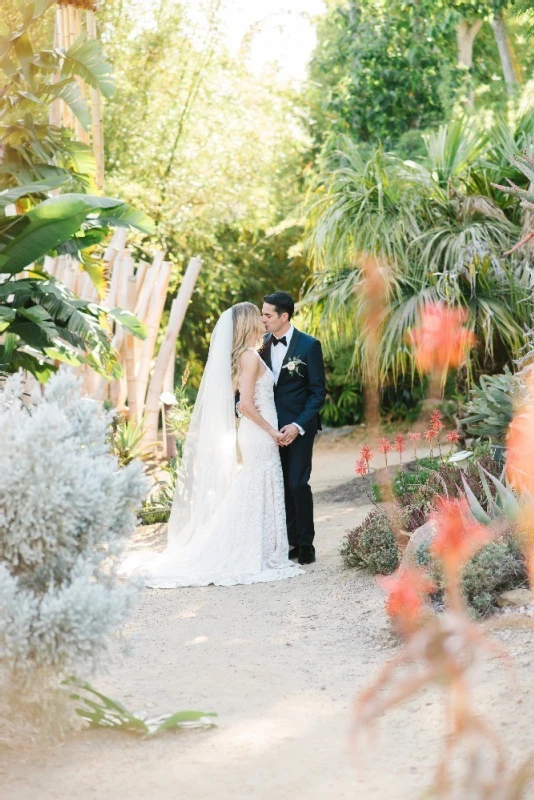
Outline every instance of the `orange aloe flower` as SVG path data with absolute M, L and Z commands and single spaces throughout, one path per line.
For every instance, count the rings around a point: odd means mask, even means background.
M 395 437 L 395 450 L 400 453 L 402 454 L 405 450 L 405 437 L 400 434 Z
M 530 399 L 521 409 L 511 422 L 507 438 L 507 459 L 506 463 L 507 475 L 511 485 L 518 490 L 524 490 L 534 494 L 534 464 L 532 455 L 534 451 L 534 399 Z
M 362 458 L 357 460 L 355 466 L 355 472 L 359 475 L 363 477 L 368 473 L 368 463 L 366 459 Z
M 469 507 L 466 499 L 452 499 L 441 497 L 437 502 L 435 511 L 429 518 L 437 524 L 437 533 L 432 543 L 431 549 L 434 555 L 440 558 L 446 570 L 450 572 L 457 572 L 469 559 L 478 550 L 488 542 L 491 538 L 488 528 L 473 520 L 469 513 Z
M 456 430 L 452 430 L 447 433 L 446 438 L 447 443 L 456 444 L 459 442 L 459 435 L 457 431 Z
M 380 440 L 379 449 L 382 454 L 387 455 L 392 449 L 392 445 L 390 441 L 386 438 L 385 437 Z
M 360 458 L 364 460 L 368 463 L 372 460 L 373 456 L 373 454 L 370 446 L 366 445 L 364 445 L 361 450 L 360 457 Z
M 448 307 L 444 302 L 428 303 L 421 314 L 421 325 L 409 332 L 408 339 L 414 349 L 417 366 L 423 372 L 429 372 L 433 371 L 444 372 L 451 367 L 458 367 L 464 362 L 467 351 L 475 344 L 475 335 L 462 325 L 468 319 L 466 310 L 458 307 L 454 308 Z
M 432 429 L 438 432 L 444 428 L 443 419 L 442 413 L 436 408 L 431 415 L 431 421 L 430 419 Z
M 389 615 L 403 628 L 410 628 L 417 624 L 421 618 L 425 605 L 424 597 L 434 589 L 434 585 L 422 571 L 414 568 L 398 568 L 392 575 L 379 577 L 378 581 L 380 585 L 387 593 L 386 609 Z

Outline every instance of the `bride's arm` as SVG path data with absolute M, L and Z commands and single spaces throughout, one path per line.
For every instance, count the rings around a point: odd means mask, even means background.
M 251 351 L 245 351 L 241 357 L 241 372 L 239 386 L 240 397 L 239 408 L 240 413 L 249 419 L 268 433 L 277 443 L 281 436 L 280 432 L 271 426 L 262 416 L 257 409 L 254 403 L 254 397 L 256 382 L 258 378 L 261 363 L 257 356 Z

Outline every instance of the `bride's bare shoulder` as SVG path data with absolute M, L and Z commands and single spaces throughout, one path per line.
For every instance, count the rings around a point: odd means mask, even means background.
M 260 360 L 257 353 L 252 349 L 247 349 L 241 354 L 240 359 L 241 370 L 253 371 L 257 371 L 260 364 Z

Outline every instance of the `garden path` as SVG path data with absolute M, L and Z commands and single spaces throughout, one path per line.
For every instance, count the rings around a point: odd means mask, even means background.
M 109 673 L 92 683 L 133 709 L 149 707 L 154 713 L 189 708 L 217 711 L 220 726 L 210 731 L 168 734 L 147 742 L 109 731 L 85 731 L 53 749 L 12 754 L 0 768 L 0 796 L 5 800 L 169 800 L 180 797 L 225 800 L 368 800 L 414 800 L 428 784 L 436 760 L 443 724 L 437 692 L 427 691 L 387 716 L 374 742 L 355 752 L 349 742 L 352 703 L 357 693 L 372 679 L 396 646 L 384 614 L 382 593 L 370 575 L 343 569 L 337 550 L 347 527 L 357 524 L 370 509 L 346 499 L 332 503 L 329 492 L 352 479 L 356 442 L 334 443 L 326 439 L 317 447 L 313 480 L 318 500 L 316 507 L 318 561 L 302 577 L 284 582 L 227 588 L 217 587 L 172 591 L 147 591 L 126 632 L 135 636 L 133 655 L 123 658 L 117 653 Z M 517 761 L 533 749 L 534 712 L 522 699 L 534 686 L 529 632 L 514 631 L 501 634 L 517 657 L 518 675 L 515 692 L 498 662 L 491 661 L 480 668 L 477 687 L 480 705 L 497 722 Z M 154 530 L 153 540 L 161 539 L 161 531 Z

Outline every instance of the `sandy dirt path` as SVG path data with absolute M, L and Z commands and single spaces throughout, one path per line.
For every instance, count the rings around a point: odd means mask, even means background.
M 382 593 L 372 578 L 361 572 L 344 570 L 337 550 L 345 530 L 361 520 L 369 509 L 347 501 L 329 503 L 328 491 L 350 480 L 355 446 L 323 443 L 316 449 L 313 482 L 317 495 L 316 514 L 318 562 L 307 569 L 305 576 L 278 583 L 222 588 L 146 591 L 126 633 L 134 635 L 134 654 L 123 659 L 117 655 L 109 673 L 94 680 L 93 684 L 135 709 L 149 707 L 154 713 L 189 708 L 217 711 L 220 725 L 211 731 L 170 734 L 146 742 L 113 732 L 87 731 L 70 738 L 60 746 L 42 752 L 10 753 L 0 766 L 1 800 L 168 800 L 181 797 L 224 800 L 316 800 L 320 798 L 410 800 L 418 798 L 431 779 L 443 728 L 438 692 L 426 691 L 384 720 L 374 743 L 356 753 L 349 746 L 352 700 L 396 649 L 383 610 Z M 516 656 L 517 676 L 512 685 L 497 661 L 482 664 L 477 677 L 479 704 L 500 727 L 516 762 L 534 750 L 534 714 L 528 698 L 534 684 L 531 656 L 532 632 L 517 631 L 499 634 Z

